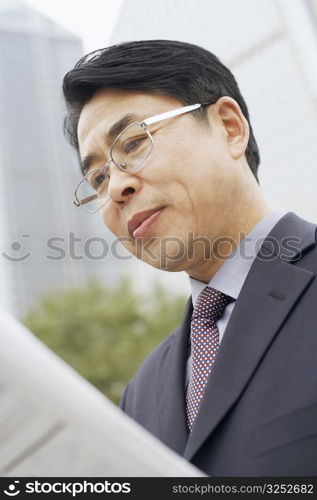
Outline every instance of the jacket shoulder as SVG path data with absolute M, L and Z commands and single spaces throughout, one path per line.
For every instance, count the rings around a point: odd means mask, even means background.
M 132 408 L 134 408 L 138 401 L 144 400 L 145 393 L 149 399 L 156 390 L 158 388 L 156 387 L 161 371 L 165 365 L 164 361 L 169 354 L 175 343 L 182 333 L 183 329 L 190 320 L 192 311 L 192 300 L 189 296 L 185 309 L 183 319 L 179 327 L 171 333 L 152 350 L 146 357 L 131 380 L 128 383 L 122 395 L 120 403 L 120 407 L 129 414 L 133 413 Z
M 125 388 L 120 401 L 120 405 L 121 409 L 132 416 L 131 408 L 133 407 L 138 394 L 147 393 L 151 392 L 156 379 L 155 374 L 163 361 L 175 339 L 178 332 L 178 328 L 170 334 L 148 354 L 141 364 L 137 371 Z

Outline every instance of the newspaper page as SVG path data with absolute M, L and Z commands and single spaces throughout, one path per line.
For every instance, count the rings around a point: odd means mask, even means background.
M 122 411 L 48 348 L 6 311 L 0 310 L 0 319 L 0 476 L 36 476 L 40 477 L 59 476 L 133 477 L 149 476 L 153 477 L 164 476 L 172 477 L 203 476 L 204 474 L 170 449 L 126 415 Z

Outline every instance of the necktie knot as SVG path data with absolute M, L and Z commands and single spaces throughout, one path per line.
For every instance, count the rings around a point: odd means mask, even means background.
M 193 312 L 193 318 L 205 318 L 205 319 L 213 322 L 217 322 L 223 315 L 225 308 L 232 298 L 212 287 L 206 286 L 203 290 L 199 295 Z

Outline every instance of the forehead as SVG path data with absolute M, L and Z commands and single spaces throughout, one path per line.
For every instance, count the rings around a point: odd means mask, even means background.
M 79 119 L 77 131 L 81 158 L 87 154 L 93 146 L 97 147 L 99 141 L 101 141 L 106 131 L 126 114 L 133 114 L 138 115 L 139 119 L 173 109 L 181 105 L 180 101 L 175 98 L 168 96 L 155 95 L 137 91 L 128 91 L 117 89 L 100 89 L 83 108 Z

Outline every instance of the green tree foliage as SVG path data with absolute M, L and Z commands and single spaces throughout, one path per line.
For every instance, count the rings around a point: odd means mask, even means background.
M 181 320 L 186 299 L 182 296 L 171 295 L 157 283 L 149 297 L 145 297 L 134 292 L 128 280 L 123 280 L 116 289 L 105 288 L 98 281 L 91 281 L 86 286 L 54 291 L 42 297 L 38 304 L 29 311 L 23 322 L 27 327 L 55 352 L 113 401 L 118 402 L 124 386 L 135 372 L 146 355 L 173 330 L 178 326 Z

